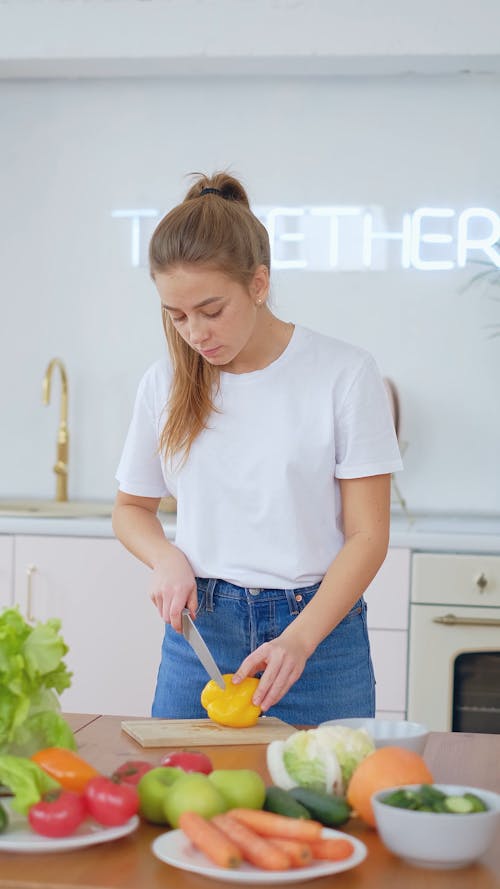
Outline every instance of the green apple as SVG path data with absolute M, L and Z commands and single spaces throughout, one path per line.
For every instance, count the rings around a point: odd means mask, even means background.
M 180 815 L 185 811 L 193 811 L 207 818 L 226 811 L 228 807 L 223 796 L 205 774 L 193 772 L 185 773 L 172 784 L 164 798 L 164 810 L 168 823 L 174 828 L 178 827 Z
M 140 803 L 140 815 L 148 821 L 159 824 L 167 824 L 164 806 L 164 800 L 171 786 L 185 773 L 182 769 L 175 767 L 160 766 L 151 769 L 143 775 L 137 785 Z
M 214 784 L 226 800 L 229 808 L 235 808 L 239 807 L 257 809 L 261 809 L 264 803 L 266 788 L 264 781 L 258 773 L 249 769 L 221 769 L 212 771 L 208 777 L 210 781 Z

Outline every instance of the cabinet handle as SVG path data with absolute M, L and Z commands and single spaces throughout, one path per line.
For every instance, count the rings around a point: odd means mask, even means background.
M 32 564 L 27 566 L 26 572 L 27 578 L 27 597 L 26 616 L 28 621 L 32 623 L 35 619 L 32 609 L 32 575 L 37 571 L 36 565 Z
M 496 626 L 500 627 L 500 619 L 490 618 L 467 618 L 457 617 L 451 613 L 444 616 L 433 618 L 433 622 L 448 625 L 458 625 L 465 626 L 469 625 L 480 626 Z
M 475 583 L 481 593 L 484 592 L 484 591 L 488 584 L 488 580 L 483 571 L 476 579 Z

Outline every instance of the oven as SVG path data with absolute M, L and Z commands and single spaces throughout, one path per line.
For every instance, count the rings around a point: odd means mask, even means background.
M 495 733 L 500 733 L 500 556 L 429 553 L 414 553 L 412 561 L 412 574 L 409 631 L 408 680 L 408 719 L 424 723 L 432 730 Z

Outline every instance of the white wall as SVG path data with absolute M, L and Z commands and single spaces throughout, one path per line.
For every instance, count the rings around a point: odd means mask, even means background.
M 184 173 L 229 166 L 244 178 L 254 204 L 296 205 L 357 203 L 383 206 L 394 229 L 403 213 L 424 205 L 453 207 L 486 206 L 500 211 L 498 176 L 499 119 L 497 113 L 499 80 L 498 76 L 399 78 L 193 78 L 0 82 L 0 196 L 0 272 L 2 319 L 0 327 L 0 401 L 2 408 L 0 495 L 52 495 L 59 386 L 55 381 L 52 406 L 43 408 L 40 398 L 41 379 L 48 359 L 59 354 L 66 363 L 70 379 L 71 497 L 102 498 L 114 495 L 114 474 L 139 375 L 163 349 L 157 298 L 144 268 L 131 268 L 128 224 L 110 217 L 115 207 L 156 207 L 163 211 L 181 199 L 188 182 Z M 393 262 L 387 271 L 330 272 L 284 271 L 275 273 L 273 288 L 277 310 L 281 316 L 363 345 L 375 354 L 382 372 L 396 380 L 402 400 L 403 437 L 408 443 L 400 485 L 411 509 L 500 511 L 500 416 L 499 403 L 500 339 L 488 339 L 488 324 L 500 319 L 500 306 L 481 288 L 462 290 L 474 269 L 439 272 L 404 271 Z
M 374 73 L 486 71 L 500 70 L 500 20 L 497 0 L 478 0 L 473 4 L 460 0 L 378 0 L 227 0 L 81 0 L 2 0 L 0 7 L 0 76 L 68 76 L 185 73 L 249 72 L 274 73 Z

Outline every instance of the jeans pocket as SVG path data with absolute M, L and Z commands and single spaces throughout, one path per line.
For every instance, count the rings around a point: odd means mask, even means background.
M 205 579 L 196 578 L 198 604 L 195 612 L 195 616 L 197 616 L 206 609 L 206 604 L 207 582 Z

